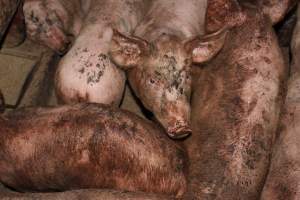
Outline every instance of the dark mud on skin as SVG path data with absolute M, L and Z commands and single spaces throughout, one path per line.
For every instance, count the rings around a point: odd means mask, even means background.
M 231 29 L 223 49 L 216 58 L 201 69 L 194 68 L 193 77 L 192 114 L 192 123 L 193 135 L 185 142 L 190 161 L 188 192 L 185 199 L 237 199 L 250 200 L 258 198 L 263 186 L 268 169 L 271 151 L 283 98 L 283 87 L 285 83 L 286 71 L 281 53 L 269 19 L 252 8 L 242 7 L 243 12 L 240 16 L 246 16 L 245 20 L 242 24 Z

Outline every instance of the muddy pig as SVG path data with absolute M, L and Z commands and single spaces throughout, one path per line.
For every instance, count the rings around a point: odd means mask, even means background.
M 179 0 L 172 1 L 168 0 L 154 0 L 145 18 L 136 29 L 134 33 L 135 37 L 128 37 L 115 31 L 111 48 L 110 55 L 115 63 L 128 71 L 128 79 L 133 89 L 146 108 L 153 112 L 156 118 L 166 130 L 169 136 L 173 138 L 183 138 L 187 136 L 191 133 L 190 120 L 190 106 L 191 80 L 190 69 L 192 63 L 202 63 L 214 57 L 222 47 L 227 31 L 223 29 L 209 36 L 200 36 L 204 32 L 203 27 L 206 5 L 206 1 L 202 0 L 190 0 L 183 3 Z
M 261 199 L 264 200 L 296 200 L 300 199 L 300 148 L 299 150 L 300 142 L 300 123 L 299 125 L 300 117 L 300 70 L 299 72 L 300 62 L 299 58 L 300 54 L 300 23 L 299 19 L 293 36 L 292 45 L 293 60 L 292 69 L 292 75 L 289 81 L 287 95 L 285 103 L 285 108 L 282 115 L 280 127 L 278 131 L 278 137 L 273 151 L 270 170 L 264 188 Z M 298 7 L 298 20 L 300 15 L 300 10 Z
M 287 70 L 269 17 L 252 5 L 236 4 L 237 8 L 231 8 L 236 12 L 233 16 L 237 16 L 237 24 L 233 26 L 227 36 L 223 49 L 215 58 L 201 69 L 195 68 L 193 79 L 192 114 L 192 125 L 193 135 L 185 142 L 190 161 L 187 199 L 212 199 L 251 200 L 258 199 L 264 183 L 268 169 L 271 151 L 283 98 L 282 92 Z
M 117 29 L 122 32 L 127 33 L 131 33 L 136 26 L 141 20 L 143 15 L 146 11 L 149 0 L 116 0 L 112 1 L 106 0 L 93 0 L 91 3 L 91 8 L 86 18 L 81 32 L 70 51 L 63 57 L 59 65 L 56 75 L 56 93 L 58 98 L 62 103 L 83 102 L 92 102 L 108 104 L 118 106 L 122 98 L 125 84 L 125 76 L 124 72 L 115 66 L 107 56 L 113 33 L 113 29 Z
M 13 17 L 14 13 L 15 13 L 20 2 L 20 0 L 0 0 L 0 36 L 0 43 L 2 40 L 2 38 L 10 22 Z
M 90 0 L 85 1 L 81 0 L 25 0 L 23 8 L 25 19 L 27 36 L 32 40 L 44 45 L 45 45 L 54 50 L 59 54 L 63 54 L 69 49 L 70 45 L 74 39 L 79 33 L 82 25 L 82 22 L 89 7 Z
M 208 3 L 207 18 L 205 22 L 207 32 L 212 32 L 217 30 L 221 28 L 225 25 L 231 27 L 236 25 L 240 25 L 244 22 L 245 18 L 245 13 L 240 9 L 243 9 L 239 6 L 239 2 L 244 4 L 248 4 L 249 6 L 254 7 L 259 10 L 259 12 L 264 14 L 270 18 L 272 24 L 274 25 L 284 18 L 288 11 L 292 9 L 296 4 L 298 0 L 237 0 L 209 0 Z
M 13 111 L 0 118 L 0 181 L 7 186 L 19 191 L 63 191 L 73 189 L 96 188 L 107 188 L 131 191 L 140 191 L 175 195 L 179 197 L 186 191 L 185 166 L 185 153 L 182 148 L 172 141 L 155 125 L 129 112 L 99 104 L 86 104 L 63 105 L 55 108 L 26 108 Z

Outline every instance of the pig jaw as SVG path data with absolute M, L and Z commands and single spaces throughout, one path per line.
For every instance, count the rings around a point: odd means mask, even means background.
M 155 113 L 158 120 L 166 129 L 169 136 L 174 139 L 179 139 L 184 138 L 188 136 L 192 133 L 192 131 L 190 127 L 190 107 L 188 102 L 186 101 L 182 101 L 184 102 L 177 101 L 179 102 L 170 102 L 169 105 L 164 106 L 166 110 L 162 110 L 158 111 Z

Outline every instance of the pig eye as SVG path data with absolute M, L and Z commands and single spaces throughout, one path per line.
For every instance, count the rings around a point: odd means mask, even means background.
M 155 83 L 155 80 L 151 78 L 150 79 L 150 83 L 153 84 Z

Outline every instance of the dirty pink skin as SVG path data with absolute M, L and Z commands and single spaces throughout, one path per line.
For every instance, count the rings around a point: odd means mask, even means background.
M 63 192 L 43 193 L 20 193 L 11 191 L 6 189 L 7 190 L 0 191 L 0 200 L 38 200 L 36 199 L 45 200 L 174 200 L 174 197 L 166 195 L 153 194 L 149 193 L 137 192 L 133 192 L 113 190 L 97 189 L 91 189 L 75 190 Z
M 193 0 L 182 3 L 182 1 L 156 0 L 152 4 L 145 18 L 136 29 L 134 33 L 135 37 L 127 37 L 115 31 L 110 53 L 113 60 L 116 64 L 128 71 L 128 78 L 131 85 L 136 94 L 141 100 L 145 107 L 151 111 L 166 130 L 169 136 L 173 138 L 182 138 L 187 136 L 191 133 L 190 122 L 190 108 L 191 80 L 190 69 L 192 63 L 201 63 L 209 60 L 220 50 L 225 39 L 226 31 L 220 31 L 212 35 L 202 37 L 204 20 L 206 5 L 206 1 Z
M 259 199 L 269 168 L 271 154 L 284 96 L 284 85 L 287 71 L 281 51 L 269 17 L 255 7 L 248 4 L 240 4 L 234 5 L 234 1 L 232 1 L 233 8 L 224 7 L 214 8 L 216 12 L 220 9 L 225 8 L 234 12 L 232 16 L 236 16 L 238 24 L 233 26 L 228 33 L 223 49 L 213 60 L 209 62 L 201 69 L 193 68 L 192 120 L 193 135 L 185 141 L 189 159 L 189 179 L 187 199 L 200 200 L 221 200 L 225 199 L 236 200 L 252 200 Z M 210 4 L 214 2 L 220 6 L 223 0 L 211 0 Z M 223 17 L 223 24 L 227 23 L 230 17 Z M 213 14 L 210 10 L 208 5 L 208 13 Z
M 2 40 L 2 38 L 11 20 L 17 9 L 20 2 L 20 0 L 0 0 L 0 36 L 0 43 Z
M 147 5 L 149 1 L 145 0 L 97 0 L 91 1 L 91 8 L 85 20 L 80 34 L 76 39 L 71 49 L 62 59 L 59 64 L 55 79 L 56 93 L 58 98 L 62 103 L 85 102 L 90 102 L 101 103 L 118 106 L 123 96 L 125 82 L 126 78 L 124 72 L 113 64 L 108 55 L 114 28 L 126 34 L 130 34 L 141 20 L 143 15 L 146 11 Z
M 299 103 L 300 95 L 300 62 L 299 58 L 300 54 L 300 21 L 298 21 L 294 31 L 293 39 L 291 44 L 293 57 L 292 56 L 293 62 L 291 68 L 291 77 L 290 77 L 287 89 L 287 95 L 283 112 L 281 117 L 281 121 L 275 145 L 273 151 L 270 169 L 261 197 L 261 200 L 298 200 L 300 197 L 300 148 L 299 150 L 300 142 L 300 101 Z M 300 9 L 298 9 L 298 20 L 300 16 Z
M 129 191 L 142 191 L 152 193 L 173 195 L 178 197 L 182 196 L 186 189 L 186 182 L 185 175 L 186 155 L 182 148 L 174 142 L 170 140 L 158 126 L 129 112 L 101 104 L 74 104 L 50 108 L 26 108 L 13 111 L 0 118 L 0 181 L 4 184 L 19 191 L 60 191 L 90 188 L 102 188 L 117 189 Z
M 27 31 L 27 36 L 34 41 L 35 41 L 47 46 L 60 54 L 64 54 L 68 49 L 74 38 L 78 35 L 81 28 L 83 19 L 87 11 L 85 7 L 89 7 L 89 1 L 73 0 L 25 0 L 23 8 L 25 19 Z

